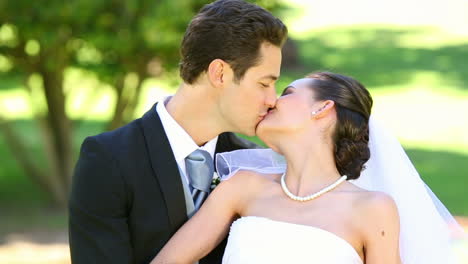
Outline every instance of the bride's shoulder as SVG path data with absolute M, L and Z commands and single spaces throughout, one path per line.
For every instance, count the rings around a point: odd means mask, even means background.
M 359 188 L 359 192 L 355 192 L 355 197 L 354 202 L 360 214 L 367 214 L 372 215 L 380 213 L 385 212 L 391 213 L 397 210 L 396 204 L 392 197 L 384 192 L 376 191 L 370 191 L 357 187 L 355 188 Z
M 354 198 L 353 200 L 355 205 L 361 210 L 366 211 L 373 212 L 377 208 L 383 208 L 383 210 L 391 210 L 396 209 L 396 205 L 392 197 L 384 192 L 376 191 L 370 191 L 357 186 L 357 185 L 348 182 L 348 191 L 353 194 Z
M 355 201 L 356 209 L 355 214 L 356 212 L 360 220 L 359 222 L 367 233 L 371 233 L 388 228 L 391 229 L 398 227 L 399 218 L 398 214 L 398 210 L 395 202 L 391 196 L 385 193 L 376 191 L 363 191 L 359 193 L 358 197 Z

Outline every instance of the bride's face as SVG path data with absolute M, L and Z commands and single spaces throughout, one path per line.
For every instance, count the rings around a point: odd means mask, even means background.
M 313 92 L 311 88 L 307 86 L 307 82 L 311 79 L 301 79 L 301 80 L 294 82 L 283 91 L 282 95 L 278 99 L 275 108 L 272 109 L 259 124 L 256 132 L 260 139 L 266 142 L 269 135 L 280 133 L 283 134 L 289 134 L 291 135 L 307 128 L 310 123 L 312 117 L 311 113 L 315 103 L 313 97 Z

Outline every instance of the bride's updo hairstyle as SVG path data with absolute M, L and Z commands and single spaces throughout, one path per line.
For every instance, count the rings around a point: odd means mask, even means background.
M 332 137 L 334 145 L 334 153 L 336 166 L 341 175 L 347 175 L 349 180 L 358 179 L 364 166 L 370 157 L 370 151 L 368 146 L 369 138 L 369 119 L 373 102 L 371 95 L 365 87 L 357 81 L 349 77 L 334 73 L 326 72 L 315 72 L 306 77 L 314 79 L 311 83 L 311 88 L 314 90 L 315 101 L 330 100 L 334 101 L 337 115 L 337 120 Z

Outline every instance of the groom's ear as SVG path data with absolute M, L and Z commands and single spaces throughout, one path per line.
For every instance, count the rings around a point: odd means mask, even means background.
M 215 87 L 222 87 L 224 86 L 226 81 L 229 74 L 230 67 L 229 66 L 226 62 L 220 59 L 215 59 L 209 64 L 207 72 L 208 78 L 211 84 Z

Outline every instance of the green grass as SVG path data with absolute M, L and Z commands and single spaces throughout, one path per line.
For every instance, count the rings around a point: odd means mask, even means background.
M 454 214 L 468 216 L 468 204 L 466 196 L 466 186 L 468 186 L 468 155 L 458 153 L 443 151 L 431 151 L 420 149 L 407 148 L 406 151 L 422 178 L 443 203 L 447 206 L 450 212 Z
M 29 231 L 41 229 L 50 230 L 62 230 L 66 228 L 66 223 L 67 215 L 65 211 L 52 207 L 48 196 L 36 185 L 31 180 L 20 167 L 7 146 L 0 132 L 0 155 L 1 159 L 0 174 L 0 205 L 2 218 L 0 216 L 0 235 L 13 231 Z M 29 120 L 14 120 L 12 124 L 23 140 L 30 155 L 38 165 L 45 169 L 47 163 L 42 154 L 41 145 L 41 139 L 36 122 Z M 104 129 L 104 122 L 83 121 L 73 122 L 76 129 L 74 136 L 75 153 L 78 154 L 80 145 L 83 140 L 87 136 L 99 133 Z
M 300 39 L 299 42 L 300 58 L 305 67 L 312 69 L 323 68 L 351 75 L 360 80 L 369 87 L 376 87 L 390 85 L 405 85 L 412 81 L 414 74 L 420 72 L 438 72 L 444 84 L 458 84 L 460 89 L 467 89 L 468 67 L 465 60 L 468 49 L 468 42 L 454 44 L 424 45 L 416 45 L 416 41 L 406 41 L 411 37 L 419 39 L 429 36 L 443 40 L 446 35 L 436 29 L 423 27 L 408 27 L 402 28 L 385 26 L 361 26 L 359 27 L 342 27 L 319 30 L 310 33 L 309 37 Z

